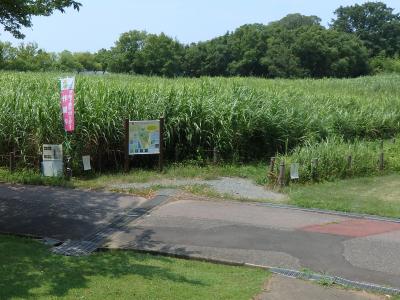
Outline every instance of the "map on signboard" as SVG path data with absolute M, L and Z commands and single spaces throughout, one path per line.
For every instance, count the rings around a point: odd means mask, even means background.
M 146 121 L 129 121 L 129 155 L 155 154 L 160 154 L 160 120 L 148 120 Z

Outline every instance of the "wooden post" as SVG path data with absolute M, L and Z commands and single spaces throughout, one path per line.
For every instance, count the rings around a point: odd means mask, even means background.
M 159 171 L 161 172 L 163 171 L 164 159 L 164 117 L 161 117 L 160 120 L 160 145 L 159 162 Z
M 318 176 L 318 158 L 314 158 L 311 163 L 312 169 L 312 178 L 313 180 L 317 180 Z
M 175 162 L 178 162 L 180 157 L 180 151 L 179 146 L 177 143 L 175 146 Z
M 379 170 L 382 171 L 384 170 L 384 152 L 382 151 L 379 156 Z
M 267 176 L 267 177 L 269 180 L 273 179 L 275 164 L 276 157 L 275 159 L 275 157 L 271 157 L 270 160 L 269 170 Z
M 276 159 L 275 157 L 271 157 L 270 160 L 269 173 L 274 173 L 275 163 Z
M 125 119 L 124 124 L 124 170 L 125 172 L 129 172 L 129 119 Z
M 347 160 L 347 169 L 351 169 L 352 167 L 352 155 L 348 155 Z
M 280 165 L 278 181 L 279 184 L 282 188 L 285 184 L 285 162 L 283 161 L 281 161 Z
M 10 172 L 13 172 L 15 168 L 15 154 L 14 152 L 10 152 L 9 157 L 10 155 L 9 166 Z
M 219 155 L 218 150 L 215 146 L 213 149 L 213 164 L 217 164 L 219 159 Z

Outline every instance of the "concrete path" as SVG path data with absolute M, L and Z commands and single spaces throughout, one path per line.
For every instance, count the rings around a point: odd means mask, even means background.
M 118 248 L 148 250 L 195 257 L 225 260 L 300 270 L 305 267 L 315 272 L 343 277 L 347 279 L 384 285 L 400 288 L 400 223 L 361 219 L 288 209 L 268 207 L 261 204 L 249 204 L 233 202 L 219 202 L 192 200 L 177 200 L 158 208 L 149 216 L 130 224 L 124 231 L 114 234 L 106 246 L 110 248 Z

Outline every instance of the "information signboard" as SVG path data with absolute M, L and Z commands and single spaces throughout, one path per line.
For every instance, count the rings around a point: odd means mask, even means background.
M 147 120 L 145 121 L 129 121 L 129 155 L 141 155 L 156 154 L 160 154 L 160 120 Z

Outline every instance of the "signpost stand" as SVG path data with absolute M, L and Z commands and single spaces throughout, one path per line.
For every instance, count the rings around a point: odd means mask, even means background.
M 124 152 L 124 170 L 125 172 L 129 172 L 129 119 L 125 119 L 124 124 L 124 147 L 125 151 Z
M 163 148 L 164 142 L 163 134 L 164 132 L 164 117 L 161 117 L 160 120 L 160 125 L 159 132 L 160 130 L 159 145 L 159 171 L 161 172 L 163 171 L 164 159 L 164 146 Z
M 130 121 L 125 118 L 124 125 L 124 171 L 128 172 L 130 167 L 129 164 L 130 160 L 129 156 L 142 155 L 158 155 L 159 157 L 158 167 L 160 172 L 163 170 L 164 162 L 164 151 L 163 146 L 164 142 L 163 138 L 164 126 L 164 118 L 162 117 L 158 120 Z

